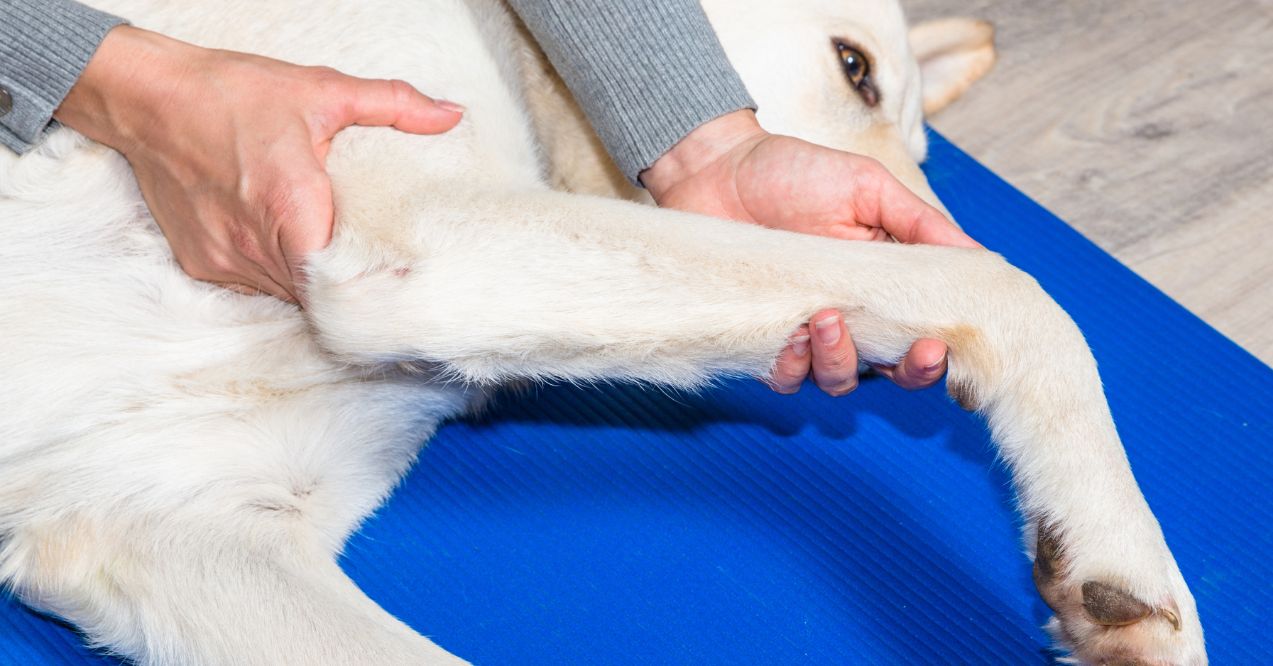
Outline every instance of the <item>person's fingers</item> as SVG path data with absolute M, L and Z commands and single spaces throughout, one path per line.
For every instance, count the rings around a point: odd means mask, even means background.
M 173 254 L 179 267 L 188 275 L 197 280 L 214 284 L 245 294 L 267 293 L 287 301 L 295 300 L 286 287 L 278 282 L 261 263 L 265 260 L 253 260 L 229 239 L 214 238 L 205 245 L 172 244 Z M 252 256 L 260 256 L 260 252 L 254 252 Z
M 312 165 L 309 171 L 297 181 L 290 194 L 289 215 L 276 225 L 277 232 L 276 243 L 285 275 L 286 285 L 297 301 L 304 303 L 306 277 L 304 273 L 304 262 L 309 255 L 326 247 L 331 242 L 334 220 L 333 200 L 330 181 L 324 171 L 316 165 Z
M 281 257 L 271 257 L 271 261 L 266 261 L 257 265 L 261 278 L 262 285 L 259 290 L 289 302 L 297 302 L 297 292 L 298 288 L 294 283 L 287 266 Z M 277 247 L 273 251 L 278 252 Z
M 802 384 L 810 373 L 811 364 L 810 341 L 810 333 L 808 325 L 802 325 L 789 339 L 789 344 L 779 356 L 773 372 L 766 382 L 776 392 L 784 394 L 793 394 L 799 391 Z
M 252 286 L 258 292 L 268 294 L 282 301 L 296 303 L 296 298 L 294 294 L 284 286 L 265 273 L 260 273 Z
M 840 313 L 834 310 L 824 310 L 814 315 L 810 329 L 811 333 L 812 375 L 817 386 L 825 392 L 833 396 L 840 396 L 852 392 L 858 385 L 858 359 L 855 347 Z
M 255 267 L 242 267 L 233 274 L 219 276 L 213 279 L 205 280 L 221 287 L 240 293 L 250 295 L 266 294 L 287 302 L 295 302 L 293 295 L 275 280 L 261 270 Z
M 334 131 L 349 125 L 376 126 L 391 126 L 402 131 L 418 134 L 435 134 L 448 131 L 461 120 L 465 108 L 453 102 L 431 99 L 402 80 L 364 79 L 344 77 L 342 87 L 339 93 L 345 101 L 344 114 Z
M 195 279 L 216 284 L 228 289 L 248 294 L 265 293 L 289 302 L 297 301 L 289 274 L 278 247 L 269 239 L 259 239 L 256 224 L 240 225 L 227 225 L 229 238 L 206 236 L 204 245 L 174 244 L 174 256 L 182 270 Z
M 955 225 L 939 211 L 919 198 L 875 160 L 863 160 L 857 171 L 857 185 L 853 202 L 858 223 L 885 229 L 893 238 L 905 243 L 917 243 L 976 248 L 982 247 Z
M 259 221 L 250 227 L 254 230 L 251 248 L 239 248 L 238 263 L 251 265 L 233 272 L 228 280 L 248 285 L 288 302 L 297 302 L 296 288 L 277 239 L 272 236 L 270 230 L 274 228 L 268 221 Z M 280 232 L 287 225 L 279 225 Z
M 227 290 L 246 295 L 258 295 L 262 293 L 260 290 L 237 283 L 231 282 L 210 281 L 210 283 Z
M 947 365 L 947 347 L 943 342 L 933 339 L 919 339 L 898 364 L 890 367 L 876 366 L 876 370 L 906 390 L 915 390 L 929 387 L 937 383 L 946 371 Z

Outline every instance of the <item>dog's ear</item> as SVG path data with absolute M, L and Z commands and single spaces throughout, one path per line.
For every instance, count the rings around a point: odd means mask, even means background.
M 971 84 L 986 74 L 995 63 L 994 28 L 989 22 L 965 17 L 952 17 L 921 22 L 912 27 L 909 34 L 910 45 L 920 66 L 923 96 L 923 109 L 926 116 L 936 113 L 963 94 Z

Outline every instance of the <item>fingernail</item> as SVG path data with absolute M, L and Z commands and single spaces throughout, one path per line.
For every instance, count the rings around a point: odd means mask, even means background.
M 465 106 L 446 100 L 435 100 L 435 104 L 439 107 L 455 113 L 463 113 L 467 110 Z
M 838 315 L 830 315 L 814 323 L 815 328 L 820 342 L 828 346 L 836 344 L 840 340 L 841 334 L 840 319 Z
M 806 334 L 802 335 L 793 336 L 790 340 L 791 347 L 794 354 L 797 358 L 802 358 L 808 354 L 809 348 L 810 336 Z

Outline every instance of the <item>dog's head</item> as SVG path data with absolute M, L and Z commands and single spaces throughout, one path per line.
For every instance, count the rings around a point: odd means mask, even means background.
M 916 165 L 924 159 L 927 149 L 922 116 L 934 113 L 955 99 L 989 70 L 994 61 L 993 28 L 986 22 L 958 17 L 920 23 L 909 30 L 897 0 L 703 0 L 702 4 L 727 53 L 757 103 L 760 122 L 768 131 L 796 136 L 820 144 L 877 158 L 910 188 L 926 198 L 934 198 Z

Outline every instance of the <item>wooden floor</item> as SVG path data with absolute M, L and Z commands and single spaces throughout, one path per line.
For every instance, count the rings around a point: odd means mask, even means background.
M 995 69 L 961 100 L 931 121 L 938 130 L 1266 363 L 1273 366 L 1273 0 L 1131 0 L 1117 3 L 1100 0 L 1027 1 L 1023 0 L 901 0 L 912 21 L 962 13 L 996 23 L 999 61 Z M 1182 348 L 1179 363 L 1196 351 Z

